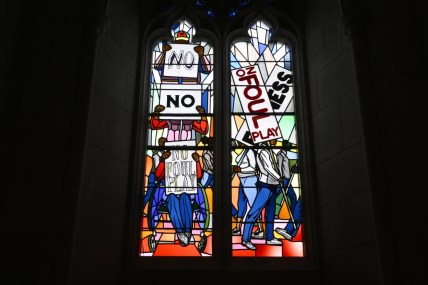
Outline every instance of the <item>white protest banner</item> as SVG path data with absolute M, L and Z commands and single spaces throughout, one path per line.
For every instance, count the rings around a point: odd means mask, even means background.
M 172 48 L 166 52 L 165 57 L 164 70 L 163 76 L 180 77 L 197 78 L 198 74 L 198 66 L 199 56 L 193 49 L 198 45 L 190 44 L 169 44 Z
M 245 145 L 249 146 L 253 146 L 254 144 L 253 140 L 252 139 L 251 134 L 246 123 L 244 123 L 239 130 L 236 135 L 235 139 Z M 245 119 L 248 120 L 248 118 Z
M 171 150 L 171 154 L 169 158 L 165 159 L 165 177 L 166 195 L 172 194 L 176 194 L 187 193 L 192 194 L 197 193 L 197 177 L 196 162 L 192 157 L 193 150 L 176 149 L 178 150 Z M 179 145 L 195 146 L 197 141 L 191 140 L 189 141 L 181 141 Z M 164 146 L 173 145 L 177 145 L 177 142 L 166 142 Z
M 268 79 L 265 84 L 272 107 L 274 112 L 285 112 L 293 97 L 293 83 L 292 72 L 276 64 L 274 68 L 270 74 Z
M 201 118 L 198 111 L 196 110 L 196 106 L 201 105 L 201 99 L 202 95 L 201 89 L 201 85 L 170 84 L 162 84 L 160 92 L 160 104 L 165 106 L 165 110 L 159 115 L 163 119 L 178 119 L 180 118 L 174 115 L 179 114 L 183 114 L 198 115 L 196 116 L 188 116 L 182 118 L 185 119 L 200 120 Z M 162 113 L 171 114 L 170 116 L 166 115 L 162 115 Z
M 246 116 L 246 121 L 250 130 L 252 139 L 254 143 L 258 143 L 274 139 L 282 138 L 278 123 L 275 116 L 267 114 L 273 111 L 269 98 L 262 79 L 260 73 L 258 66 L 250 66 L 232 70 L 232 77 L 244 112 L 255 113 L 259 113 L 256 115 L 252 115 Z

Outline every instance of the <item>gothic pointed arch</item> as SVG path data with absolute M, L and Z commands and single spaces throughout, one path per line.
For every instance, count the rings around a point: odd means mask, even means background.
M 139 160 L 136 169 L 136 212 L 133 250 L 138 253 L 137 262 L 154 269 L 171 260 L 179 260 L 184 267 L 191 266 L 196 261 L 203 269 L 206 264 L 223 267 L 225 261 L 232 268 L 246 268 L 249 258 L 275 257 L 265 267 L 281 268 L 290 264 L 309 264 L 313 254 L 310 207 L 310 189 L 308 163 L 310 150 L 305 119 L 304 78 L 302 70 L 301 44 L 297 27 L 291 18 L 271 8 L 269 1 L 246 1 L 240 9 L 233 10 L 231 3 L 209 1 L 185 1 L 161 13 L 147 27 L 143 36 L 139 128 Z M 271 199 L 257 202 L 252 213 L 256 196 L 272 195 Z M 277 173 L 272 178 L 265 172 L 268 168 Z M 246 167 L 253 162 L 251 176 Z M 240 195 L 247 198 L 241 202 Z

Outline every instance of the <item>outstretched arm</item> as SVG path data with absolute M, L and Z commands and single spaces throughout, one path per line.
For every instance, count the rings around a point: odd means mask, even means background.
M 193 122 L 192 127 L 194 130 L 202 134 L 207 134 L 208 132 L 208 124 L 206 116 L 202 116 L 200 121 L 196 120 Z M 205 111 L 203 107 L 201 106 L 196 106 L 197 111 L 201 114 L 203 114 Z
M 156 180 L 159 180 L 157 181 L 164 179 L 165 175 L 165 165 L 164 161 L 161 161 L 159 164 L 158 168 L 156 170 L 155 176 Z
M 155 177 L 157 180 L 161 180 L 165 178 L 165 158 L 166 160 L 169 156 L 170 158 L 171 152 L 169 151 L 167 151 L 162 154 L 162 157 L 158 167 L 156 170 Z
M 164 66 L 165 60 L 166 51 L 170 50 L 172 47 L 168 44 L 164 44 L 162 48 L 162 53 L 157 57 L 155 61 L 154 68 L 157 70 L 162 70 L 163 66 Z
M 206 74 L 212 71 L 212 65 L 210 62 L 209 57 L 208 55 L 204 55 L 204 47 L 200 46 L 197 46 L 193 48 L 198 54 L 199 58 L 198 71 Z
M 167 128 L 167 121 L 165 120 L 160 120 L 157 118 L 152 117 L 150 120 L 150 128 L 154 130 L 158 130 L 160 129 Z
M 150 119 L 150 125 L 151 129 L 157 130 L 162 129 L 167 127 L 167 121 L 165 120 L 160 120 L 159 117 L 159 113 L 166 109 L 165 108 L 163 105 L 156 105 L 154 111 L 154 115 Z
M 197 152 L 193 152 L 195 153 L 192 153 L 192 157 L 196 162 L 197 178 L 200 179 L 202 178 L 203 174 L 201 164 L 199 160 L 199 154 Z

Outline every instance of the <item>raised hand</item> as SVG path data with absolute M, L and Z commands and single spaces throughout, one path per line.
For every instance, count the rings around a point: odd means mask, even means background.
M 155 105 L 154 111 L 155 115 L 152 117 L 157 120 L 159 119 L 159 117 L 160 116 L 156 115 L 163 111 L 165 110 L 165 106 L 161 105 L 157 105 L 156 107 Z
M 194 51 L 198 53 L 199 57 L 202 57 L 204 54 L 204 48 L 201 46 L 196 46 L 195 48 L 194 46 Z
M 201 114 L 205 113 L 205 110 L 202 106 L 198 105 L 197 107 L 196 105 L 196 110 Z M 203 116 L 202 115 L 201 120 L 205 121 L 207 120 L 206 116 Z
M 162 47 L 162 51 L 165 52 L 170 50 L 173 48 L 168 44 L 167 44 Z

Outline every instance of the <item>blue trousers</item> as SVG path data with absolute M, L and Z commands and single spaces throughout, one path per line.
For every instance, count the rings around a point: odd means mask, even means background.
M 143 201 L 143 209 L 144 209 L 146 205 L 149 200 L 154 189 L 155 183 L 156 185 L 155 177 L 155 173 L 151 172 L 150 173 L 148 177 L 148 182 L 147 191 L 144 196 Z
M 292 213 L 294 220 L 294 225 L 291 220 L 290 218 L 290 220 L 287 224 L 285 228 L 286 231 L 293 237 L 296 235 L 301 223 L 303 219 L 302 217 L 301 204 L 301 199 L 298 200 L 294 188 L 290 185 L 288 189 L 287 196 L 288 199 L 290 203 L 290 212 Z M 287 185 L 288 179 L 284 179 L 284 185 Z
M 273 231 L 273 226 L 275 214 L 275 203 L 277 195 L 279 194 L 281 190 L 279 185 L 272 185 L 264 183 L 259 181 L 257 183 L 259 190 L 256 196 L 254 203 L 249 211 L 244 225 L 243 234 L 242 240 L 246 242 L 250 241 L 251 237 L 252 229 L 257 218 L 261 213 L 264 207 L 266 207 L 265 215 L 266 229 L 266 240 L 271 240 L 274 238 Z
M 178 195 L 172 194 L 167 195 L 167 205 L 171 221 L 174 228 L 177 232 L 191 232 L 192 228 L 193 213 L 192 209 L 191 200 L 190 196 L 186 193 L 182 193 Z
M 251 208 L 253 204 L 257 193 L 257 176 L 249 176 L 251 177 L 240 178 L 240 182 L 238 194 L 238 202 L 237 217 L 243 218 L 247 210 L 247 202 Z
M 204 172 L 202 177 L 201 179 L 201 183 L 204 189 L 205 187 L 205 189 L 210 186 L 213 187 L 213 174 L 209 174 L 208 172 Z

